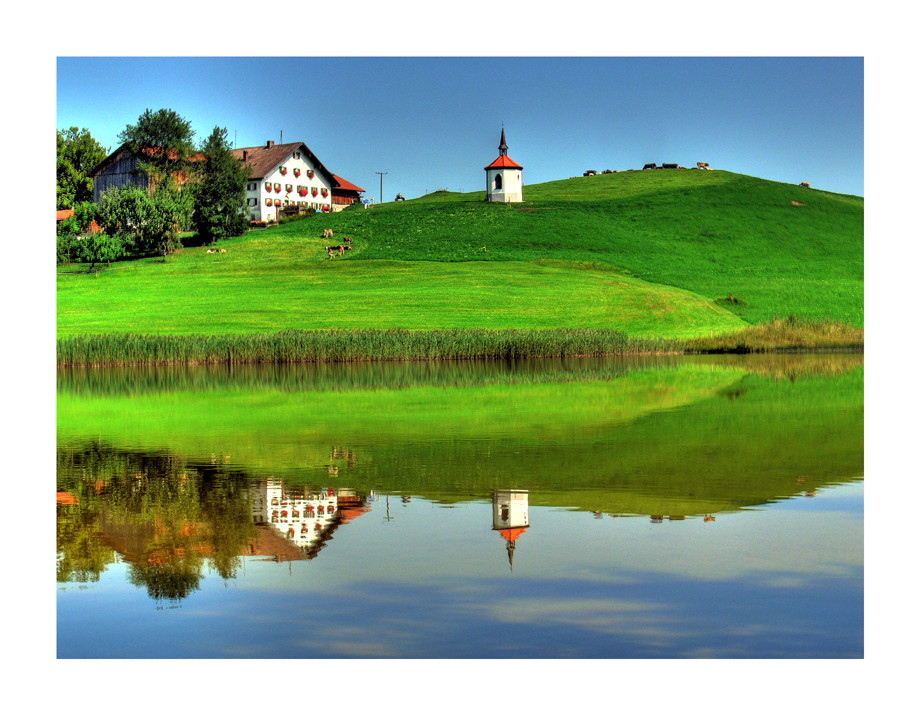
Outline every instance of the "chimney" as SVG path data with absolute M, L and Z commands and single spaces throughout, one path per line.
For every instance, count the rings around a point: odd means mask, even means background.
M 270 148 L 274 146 L 275 144 L 276 143 L 272 140 L 268 140 L 266 144 L 266 148 Z
M 248 159 L 248 150 L 243 150 L 243 161 L 247 161 Z

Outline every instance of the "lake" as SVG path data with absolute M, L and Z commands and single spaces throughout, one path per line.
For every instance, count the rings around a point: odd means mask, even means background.
M 864 646 L 863 483 L 863 355 L 811 354 L 498 361 L 377 363 L 59 370 L 57 390 L 57 646 L 59 658 L 731 658 L 862 658 Z

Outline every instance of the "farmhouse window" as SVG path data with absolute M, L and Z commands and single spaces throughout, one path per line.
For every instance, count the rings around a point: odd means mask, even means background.
M 295 151 L 293 154 L 293 158 L 296 159 L 300 159 L 300 153 L 299 151 Z
M 250 182 L 248 186 L 248 190 L 251 191 L 257 190 L 258 186 L 258 182 Z

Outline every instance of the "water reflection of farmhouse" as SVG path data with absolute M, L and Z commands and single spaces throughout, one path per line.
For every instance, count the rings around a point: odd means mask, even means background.
M 364 499 L 351 490 L 327 488 L 311 491 L 301 487 L 286 487 L 282 481 L 270 479 L 258 483 L 251 488 L 250 495 L 253 521 L 256 526 L 256 537 L 249 545 L 249 555 L 267 556 L 278 562 L 314 558 L 338 527 L 370 510 Z

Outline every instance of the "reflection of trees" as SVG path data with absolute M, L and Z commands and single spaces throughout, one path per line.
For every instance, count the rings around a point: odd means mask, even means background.
M 108 564 L 115 562 L 115 553 L 112 548 L 102 543 L 98 537 L 99 528 L 98 515 L 95 511 L 80 508 L 79 504 L 57 504 L 57 557 L 56 578 L 58 582 L 76 582 L 81 583 L 98 581 Z
M 213 568 L 225 579 L 234 577 L 253 529 L 245 475 L 227 471 L 221 465 L 195 464 L 173 454 L 120 450 L 96 442 L 58 450 L 58 490 L 67 495 L 66 504 L 58 504 L 58 581 L 96 580 L 118 551 L 130 565 L 130 582 L 146 587 L 152 599 L 182 599 L 198 588 L 205 566 Z
M 176 562 L 154 563 L 133 563 L 129 579 L 133 585 L 146 587 L 149 596 L 157 601 L 164 600 L 181 600 L 198 589 L 201 576 L 201 564 L 185 560 Z

